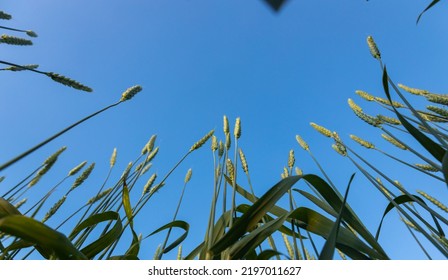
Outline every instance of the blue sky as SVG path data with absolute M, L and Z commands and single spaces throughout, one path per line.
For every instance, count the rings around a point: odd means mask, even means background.
M 195 142 L 213 128 L 222 140 L 222 117 L 227 114 L 232 125 L 238 116 L 242 121 L 242 137 L 240 143 L 247 157 L 256 194 L 261 194 L 278 181 L 291 149 L 296 151 L 296 164 L 307 173 L 320 173 L 309 157 L 296 143 L 295 135 L 300 134 L 310 145 L 312 150 L 341 191 L 356 168 L 331 149 L 332 142 L 314 131 L 308 123 L 315 122 L 339 133 L 343 139 L 412 190 L 421 189 L 442 199 L 446 196 L 442 185 L 428 186 L 425 178 L 360 148 L 348 138 L 348 134 L 355 134 L 373 142 L 382 148 L 415 162 L 420 162 L 395 149 L 381 139 L 378 132 L 356 118 L 347 105 L 347 99 L 351 98 L 372 114 L 380 113 L 379 107 L 365 102 L 353 93 L 359 88 L 383 98 L 380 69 L 365 45 L 367 36 L 372 35 L 379 46 L 390 74 L 396 82 L 441 93 L 447 92 L 445 81 L 448 43 L 444 4 L 439 4 L 428 12 L 416 26 L 416 17 L 429 3 L 425 1 L 310 1 L 291 1 L 276 15 L 261 1 L 195 1 L 103 1 L 26 1 L 3 2 L 0 9 L 13 15 L 13 20 L 0 22 L 6 26 L 35 30 L 39 34 L 32 47 L 17 47 L 1 45 L 2 59 L 20 64 L 40 64 L 40 69 L 66 75 L 93 88 L 93 93 L 79 92 L 31 72 L 1 73 L 2 97 L 0 108 L 2 123 L 0 162 L 4 162 L 75 121 L 117 100 L 126 88 L 138 84 L 145 89 L 133 99 L 81 125 L 5 171 L 7 178 L 0 187 L 14 184 L 62 145 L 68 147 L 55 168 L 33 191 L 36 195 L 48 185 L 52 186 L 80 161 L 96 162 L 95 175 L 70 199 L 73 207 L 91 197 L 102 183 L 108 171 L 110 154 L 115 146 L 118 151 L 118 161 L 114 174 L 116 180 L 128 163 L 136 158 L 151 135 L 156 134 L 160 151 L 151 170 L 161 176 L 167 172 Z M 147 207 L 138 231 L 148 233 L 169 221 L 174 211 L 186 171 L 192 167 L 193 173 L 179 216 L 191 224 L 191 233 L 185 245 L 186 252 L 201 240 L 205 228 L 212 190 L 212 155 L 207 147 L 192 155 L 169 179 L 166 186 Z M 371 231 L 375 231 L 387 202 L 358 173 L 348 201 Z M 403 225 L 392 226 L 399 219 L 392 213 L 383 228 L 384 239 L 379 239 L 393 259 L 420 259 L 425 257 L 415 246 L 405 247 L 408 242 L 414 244 Z M 150 258 L 164 235 L 145 240 L 143 257 Z M 54 202 L 66 192 L 62 186 L 54 195 Z M 432 257 L 442 258 L 437 252 Z

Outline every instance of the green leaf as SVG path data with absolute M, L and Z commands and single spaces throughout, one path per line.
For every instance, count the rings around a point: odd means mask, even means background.
M 335 212 L 340 212 L 342 204 L 342 199 L 330 185 L 324 180 L 318 176 L 311 174 L 303 176 L 303 179 L 312 185 L 322 196 L 328 204 L 332 207 Z M 387 258 L 387 255 L 380 245 L 370 232 L 367 229 L 362 222 L 357 216 L 349 204 L 346 204 L 344 214 L 342 217 L 343 221 L 344 221 L 354 229 L 379 253 L 383 255 L 383 258 Z
M 337 212 L 326 203 L 313 195 L 309 193 L 302 190 L 297 189 L 293 189 L 293 191 L 295 191 L 299 193 L 312 202 L 317 206 L 329 214 L 335 217 L 337 217 Z
M 436 4 L 440 1 L 439 0 L 435 0 L 431 2 L 419 15 L 417 19 L 417 25 L 418 23 L 419 22 L 422 15 Z
M 184 260 L 192 260 L 197 256 L 198 256 L 203 249 L 204 249 L 205 245 L 205 243 L 203 242 L 200 244 L 194 249 L 185 257 L 184 256 Z
M 283 224 L 287 217 L 286 215 L 278 218 L 274 220 L 264 224 L 248 234 L 241 239 L 236 242 L 230 247 L 230 251 L 229 253 L 230 259 L 235 260 L 242 259 L 246 254 L 246 253 L 251 251 L 261 244 L 265 239 L 280 228 Z
M 445 152 L 442 162 L 442 171 L 444 176 L 445 182 L 447 185 L 448 183 L 448 152 Z
M 67 237 L 58 231 L 54 230 L 42 223 L 26 216 L 18 215 L 9 215 L 0 219 L 0 231 L 15 236 L 38 246 L 43 250 L 45 255 L 49 256 L 53 256 L 59 259 L 86 259 L 86 257 L 83 253 L 76 249 Z
M 116 221 L 112 228 L 95 241 L 83 248 L 81 252 L 86 255 L 87 258 L 92 259 L 99 253 L 119 239 L 121 235 L 123 229 L 122 222 L 120 218 L 118 213 L 113 211 L 109 211 L 97 214 L 96 214 L 89 217 L 78 225 L 72 232 L 69 237 L 71 241 L 78 233 L 87 228 L 98 224 L 102 222 L 109 221 Z
M 293 211 L 290 215 L 290 217 L 296 219 L 298 222 L 300 227 L 305 229 L 311 232 L 321 236 L 327 239 L 330 235 L 330 233 L 334 225 L 334 222 L 323 216 L 315 211 L 305 207 L 299 207 Z M 365 254 L 374 259 L 388 259 L 388 257 L 383 254 L 376 251 L 368 246 L 351 232 L 351 231 L 343 227 L 340 227 L 336 242 L 336 247 L 345 253 L 343 249 L 339 244 L 345 245 L 355 250 L 361 254 Z
M 125 212 L 127 218 L 131 227 L 133 227 L 133 216 L 132 209 L 131 205 L 130 198 L 129 190 L 125 181 L 124 182 L 123 184 L 122 201 Z
M 383 83 L 383 87 L 387 97 L 391 103 L 394 110 L 398 118 L 406 129 L 425 149 L 435 158 L 441 163 L 445 154 L 445 150 L 443 148 L 413 126 L 403 117 L 393 105 L 389 90 L 389 79 L 386 67 L 384 67 L 382 81 Z
M 2 218 L 9 215 L 21 215 L 20 211 L 10 203 L 6 200 L 2 198 L 0 198 L 0 218 Z
M 276 256 L 283 256 L 288 259 L 290 258 L 286 255 L 282 253 L 271 249 L 266 249 L 268 250 L 264 250 L 257 256 L 257 260 L 268 260 Z
M 291 176 L 282 180 L 270 189 L 252 205 L 248 211 L 237 221 L 233 225 L 225 235 L 210 248 L 214 255 L 218 255 L 227 248 L 231 246 L 247 232 L 256 226 L 261 219 L 276 203 L 302 176 Z
M 355 174 L 353 174 L 350 179 L 347 187 L 339 214 L 331 231 L 329 236 L 326 241 L 322 250 L 319 256 L 319 260 L 332 260 L 333 258 L 336 245 L 336 242 L 340 226 L 340 225 L 345 207 L 346 202 L 349 191 L 350 186 Z
M 409 202 L 414 202 L 415 200 L 416 199 L 426 205 L 426 204 L 423 199 L 416 195 L 413 195 L 414 199 L 409 196 L 404 194 L 393 199 L 393 202 L 390 202 L 386 208 L 381 219 L 376 235 L 375 239 L 378 240 L 380 232 L 385 216 L 395 207 L 396 207 L 395 204 L 398 205 Z M 434 221 L 439 232 L 439 236 L 444 236 L 444 233 L 439 223 L 435 217 L 431 214 L 432 217 Z
M 147 237 L 151 236 L 157 233 L 166 229 L 173 228 L 180 228 L 184 230 L 185 231 L 181 236 L 168 246 L 164 249 L 163 253 L 166 253 L 170 251 L 180 244 L 187 237 L 189 230 L 189 224 L 186 222 L 181 220 L 177 220 L 169 223 L 161 227 L 154 231 L 150 234 Z

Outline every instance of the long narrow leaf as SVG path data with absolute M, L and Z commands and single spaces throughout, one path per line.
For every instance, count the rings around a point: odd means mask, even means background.
M 187 237 L 189 230 L 189 225 L 186 221 L 177 220 L 169 223 L 159 228 L 148 235 L 148 237 L 166 229 L 173 228 L 180 228 L 184 230 L 185 232 L 178 238 L 168 246 L 164 249 L 163 253 L 166 253 L 170 251 L 181 243 Z
M 351 183 L 355 175 L 354 173 L 351 177 L 347 187 L 343 202 L 342 203 L 341 209 L 333 227 L 328 238 L 327 239 L 321 252 L 319 256 L 319 260 L 332 260 L 334 255 L 334 253 L 336 246 L 336 242 L 344 210 Z
M 31 218 L 20 215 L 9 215 L 0 219 L 0 231 L 20 238 L 37 245 L 45 251 L 46 255 L 51 255 L 61 259 L 86 259 L 86 256 L 74 247 L 67 237 L 61 233 L 52 229 L 44 224 Z
M 435 158 L 441 163 L 445 154 L 445 150 L 431 139 L 421 132 L 407 121 L 398 111 L 393 105 L 389 90 L 389 79 L 386 67 L 384 67 L 382 81 L 384 90 L 387 97 L 390 102 L 391 102 L 393 110 L 394 110 L 398 118 L 406 129 L 425 149 Z
M 250 208 L 230 229 L 216 244 L 209 249 L 216 255 L 220 253 L 240 239 L 245 233 L 256 226 L 261 219 L 276 203 L 302 176 L 291 176 L 282 180 L 270 189 L 259 199 L 253 204 Z

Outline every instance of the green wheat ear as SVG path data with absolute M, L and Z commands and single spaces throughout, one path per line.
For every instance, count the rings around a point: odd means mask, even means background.
M 62 75 L 56 73 L 50 72 L 49 72 L 45 74 L 50 77 L 53 80 L 64 85 L 80 90 L 88 92 L 92 92 L 93 90 L 89 87 L 82 84 L 77 81 L 74 80 Z
M 240 160 L 242 164 L 242 168 L 245 173 L 247 174 L 249 171 L 248 165 L 247 162 L 245 155 L 240 147 L 239 152 L 239 154 Z
M 354 135 L 350 135 L 350 138 L 359 144 L 369 149 L 374 149 L 375 147 L 375 145 L 374 144 L 363 139 Z
M 440 107 L 430 105 L 429 104 L 426 108 L 431 111 L 434 112 L 439 115 L 444 117 L 448 117 L 448 110 L 445 109 Z
M 21 71 L 37 69 L 40 66 L 36 64 L 28 64 L 30 65 L 13 66 L 8 67 L 1 70 L 15 71 L 13 72 Z
M 296 140 L 303 149 L 307 151 L 309 150 L 309 145 L 303 140 L 301 136 L 297 135 L 296 136 Z
M 367 43 L 370 51 L 372 55 L 375 59 L 381 59 L 381 55 L 379 50 L 372 36 L 368 36 L 367 39 Z
M 429 92 L 429 91 L 421 89 L 412 88 L 402 84 L 398 84 L 399 87 L 408 92 L 415 95 L 420 95 L 424 96 L 430 93 Z
M 423 191 L 417 190 L 418 193 L 424 197 L 429 201 L 442 210 L 448 213 L 448 207 L 446 206 L 442 203 L 433 197 L 429 195 Z
M 21 38 L 13 36 L 8 36 L 10 35 L 3 34 L 0 38 L 0 43 L 3 43 L 11 45 L 28 46 L 33 44 L 31 40 Z
M 191 168 L 187 171 L 184 181 L 184 183 L 188 183 L 191 179 L 192 175 L 192 170 Z
M 316 124 L 317 123 L 311 122 L 310 124 L 314 129 L 322 134 L 327 137 L 332 137 L 332 134 L 330 130 L 326 128 Z
M 429 172 L 436 172 L 440 171 L 440 170 L 436 168 L 431 165 L 427 164 L 416 164 L 414 165 L 421 169 Z
M 368 101 L 374 101 L 375 99 L 375 97 L 364 91 L 360 90 L 357 90 L 354 92 L 364 99 Z
M 291 170 L 292 169 L 295 163 L 295 159 L 294 150 L 291 149 L 289 153 L 288 162 L 288 166 Z
M 239 116 L 237 119 L 236 117 L 236 120 L 234 130 L 234 136 L 237 140 L 238 139 L 241 137 L 241 120 Z
M 121 96 L 120 102 L 122 102 L 127 101 L 131 99 L 138 93 L 142 90 L 142 87 L 140 85 L 136 85 L 129 88 L 125 91 L 122 94 L 122 98 Z
M 407 150 L 407 147 L 402 144 L 394 138 L 389 136 L 390 135 L 382 134 L 381 135 L 383 139 L 384 139 L 395 146 L 403 150 Z
M 211 138 L 213 136 L 214 132 L 214 130 L 210 130 L 205 136 L 195 143 L 194 143 L 190 149 L 190 153 L 191 152 L 198 149 L 207 142 L 207 140 Z

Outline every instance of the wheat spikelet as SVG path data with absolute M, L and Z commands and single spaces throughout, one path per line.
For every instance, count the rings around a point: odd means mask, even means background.
M 303 140 L 301 136 L 297 135 L 296 136 L 296 140 L 299 144 L 304 150 L 309 151 L 309 145 Z
M 332 148 L 338 153 L 343 156 L 346 156 L 347 154 L 347 153 L 344 149 L 340 148 L 344 146 L 342 146 L 337 144 L 332 144 Z
M 28 187 L 31 187 L 38 183 L 42 176 L 46 174 L 52 167 L 55 163 L 60 155 L 60 154 L 66 150 L 66 148 L 67 147 L 63 146 L 45 160 L 43 164 L 45 165 L 39 170 L 37 174 L 30 182 Z
M 218 141 L 216 136 L 214 134 L 212 137 L 211 149 L 214 153 L 218 148 Z
M 302 176 L 303 174 L 303 172 L 300 168 L 296 167 L 295 170 L 296 175 Z
M 211 138 L 214 133 L 214 130 L 211 130 L 202 138 L 194 144 L 193 145 L 190 149 L 190 153 L 191 152 L 198 149 L 207 142 L 207 140 Z
M 192 169 L 190 168 L 187 172 L 185 177 L 184 182 L 187 183 L 190 181 L 192 174 Z
M 305 255 L 307 260 L 315 260 L 315 257 L 311 255 L 310 254 L 308 250 L 307 251 L 306 247 L 304 247 Z
M 229 134 L 230 132 L 228 119 L 226 115 L 224 115 L 223 118 L 223 130 L 225 134 Z
M 135 169 L 135 172 L 139 172 L 143 167 L 145 163 L 146 162 L 142 162 L 138 164 Z
M 123 172 L 120 178 L 123 179 L 127 179 L 128 176 L 132 167 L 133 163 L 132 161 L 130 162 L 129 162 L 127 166 Z
M 294 258 L 294 251 L 290 242 L 286 234 L 282 233 L 281 233 L 283 240 L 289 256 L 292 261 Z
M 11 15 L 6 13 L 2 11 L 0 11 L 0 19 L 9 20 L 13 17 Z
M 227 169 L 227 173 L 231 181 L 234 182 L 235 180 L 235 175 L 234 177 L 235 173 L 234 166 L 231 160 L 229 159 L 227 159 L 226 164 Z
M 77 178 L 71 187 L 70 190 L 71 191 L 73 190 L 82 184 L 89 176 L 93 170 L 95 166 L 95 163 L 92 163 L 89 167 L 85 169 L 81 175 Z
M 423 191 L 417 190 L 418 193 L 424 197 L 429 201 L 442 210 L 447 213 L 448 213 L 448 207 L 446 206 L 442 203 L 433 197 Z
M 283 171 L 281 174 L 281 178 L 284 179 L 288 177 L 289 177 L 289 171 L 287 167 L 285 167 L 284 166 Z
M 23 199 L 14 205 L 15 208 L 18 209 L 26 203 L 28 199 L 26 198 Z
M 377 115 L 377 119 L 378 119 L 383 123 L 387 123 L 393 125 L 401 125 L 401 122 L 397 119 L 390 117 L 382 115 Z
M 82 84 L 77 81 L 74 80 L 59 74 L 51 72 L 48 72 L 47 75 L 53 80 L 64 85 L 80 90 L 88 92 L 92 92 L 93 90 L 89 87 Z
M 381 134 L 382 138 L 384 139 L 395 146 L 403 150 L 407 150 L 406 146 L 402 144 L 394 138 L 390 136 L 385 134 Z
M 28 36 L 33 37 L 38 37 L 38 36 L 35 32 L 31 30 L 28 30 L 25 32 Z
M 115 164 L 116 162 L 117 152 L 117 148 L 114 148 L 114 149 L 111 156 L 110 161 L 110 165 L 111 169 Z
M 401 217 L 400 218 L 402 222 L 403 222 L 411 228 L 417 231 L 420 231 L 415 225 L 406 219 Z
M 152 163 L 149 163 L 145 165 L 141 173 L 141 175 L 143 175 L 152 167 Z
M 15 45 L 26 46 L 34 44 L 30 40 L 17 37 L 13 36 L 8 36 L 10 35 L 3 34 L 0 38 L 0 43 L 3 43 L 11 45 Z
M 378 183 L 380 188 L 384 193 L 385 194 L 389 197 L 391 197 L 391 194 L 389 192 L 384 186 L 380 178 L 378 177 L 377 176 L 376 180 Z
M 431 102 L 439 104 L 448 105 L 448 95 L 436 94 L 434 94 L 430 93 L 426 95 L 427 100 Z
M 177 256 L 177 260 L 182 260 L 182 244 L 180 244 L 178 248 Z
M 375 59 L 381 59 L 381 55 L 379 50 L 372 36 L 368 36 L 367 39 L 367 43 L 370 51 L 372 55 Z
M 226 139 L 225 144 L 225 145 L 227 151 L 230 149 L 231 145 L 231 138 L 229 133 L 225 134 Z
M 17 66 L 12 66 L 2 69 L 4 70 L 13 71 L 15 72 L 20 71 L 31 70 L 35 69 L 39 67 L 39 65 L 35 64 L 30 64 L 28 65 L 23 65 L 19 67 Z
M 439 117 L 431 114 L 429 114 L 425 112 L 419 112 L 419 115 L 425 120 L 431 122 L 445 123 L 448 122 L 448 119 L 446 118 Z
M 448 117 L 448 110 L 440 107 L 434 106 L 429 105 L 429 106 L 425 107 L 429 110 L 436 113 L 441 116 L 446 117 Z
M 62 198 L 55 203 L 45 215 L 43 219 L 42 218 L 42 223 L 45 223 L 49 218 L 53 216 L 62 205 L 65 201 L 66 200 L 66 196 L 63 196 Z
M 151 154 L 150 152 L 145 160 L 145 163 L 147 163 L 153 160 L 158 153 L 159 149 L 159 147 L 157 147 L 151 151 Z
M 148 141 L 143 148 L 141 152 L 142 156 L 143 155 L 152 151 L 154 148 L 155 143 L 157 135 L 152 135 Z
M 379 97 L 375 97 L 375 100 L 380 103 L 384 104 L 388 106 L 392 106 L 392 105 L 397 108 L 404 108 L 405 106 L 405 105 L 395 101 L 392 101 L 392 104 L 389 100 Z
M 322 134 L 327 137 L 332 137 L 332 135 L 331 131 L 313 122 L 310 123 L 310 124 L 314 129 Z
M 87 161 L 84 161 L 69 171 L 68 176 L 72 176 L 75 175 L 86 165 Z
M 295 163 L 295 159 L 294 150 L 291 149 L 289 152 L 288 161 L 288 166 L 291 170 L 292 169 Z
M 362 112 L 362 108 L 355 103 L 351 98 L 348 98 L 348 102 L 349 106 L 352 110 L 356 112 L 357 111 Z
M 369 142 L 358 137 L 354 135 L 350 135 L 350 138 L 359 144 L 369 149 L 374 149 L 375 147 L 373 143 Z
M 142 195 L 144 195 L 149 192 L 153 184 L 157 177 L 157 175 L 155 172 L 148 180 L 143 189 Z
M 427 164 L 416 164 L 414 165 L 421 169 L 426 171 L 433 172 L 437 172 L 440 170 L 436 168 L 431 165 Z
M 138 93 L 142 90 L 142 87 L 140 85 L 137 85 L 133 86 L 124 91 L 122 94 L 120 101 L 121 102 L 127 101 L 131 99 Z
M 241 121 L 239 116 L 237 119 L 236 117 L 236 120 L 234 130 L 234 136 L 237 140 L 238 139 L 241 137 Z
M 160 243 L 156 249 L 153 259 L 154 260 L 158 260 L 159 258 L 159 256 L 162 251 L 162 245 L 161 247 Z
M 360 90 L 357 90 L 354 92 L 364 99 L 368 101 L 374 101 L 375 99 L 375 97 L 364 91 Z
M 365 122 L 375 127 L 380 127 L 382 122 L 377 118 L 376 117 L 370 116 L 361 111 L 356 111 L 354 110 L 355 115 Z
M 246 158 L 241 148 L 239 150 L 239 156 L 241 163 L 243 171 L 247 174 L 248 174 L 249 170 Z
M 218 146 L 218 157 L 221 158 L 223 156 L 225 147 L 224 146 L 223 142 L 220 139 Z
M 109 188 L 103 191 L 97 195 L 93 197 L 88 200 L 87 204 L 93 204 L 100 200 L 109 194 L 113 189 L 112 187 L 110 188 Z
M 424 96 L 430 93 L 428 92 L 430 91 L 420 89 L 412 88 L 409 87 L 402 84 L 398 84 L 399 87 L 408 92 L 415 95 L 420 95 Z

